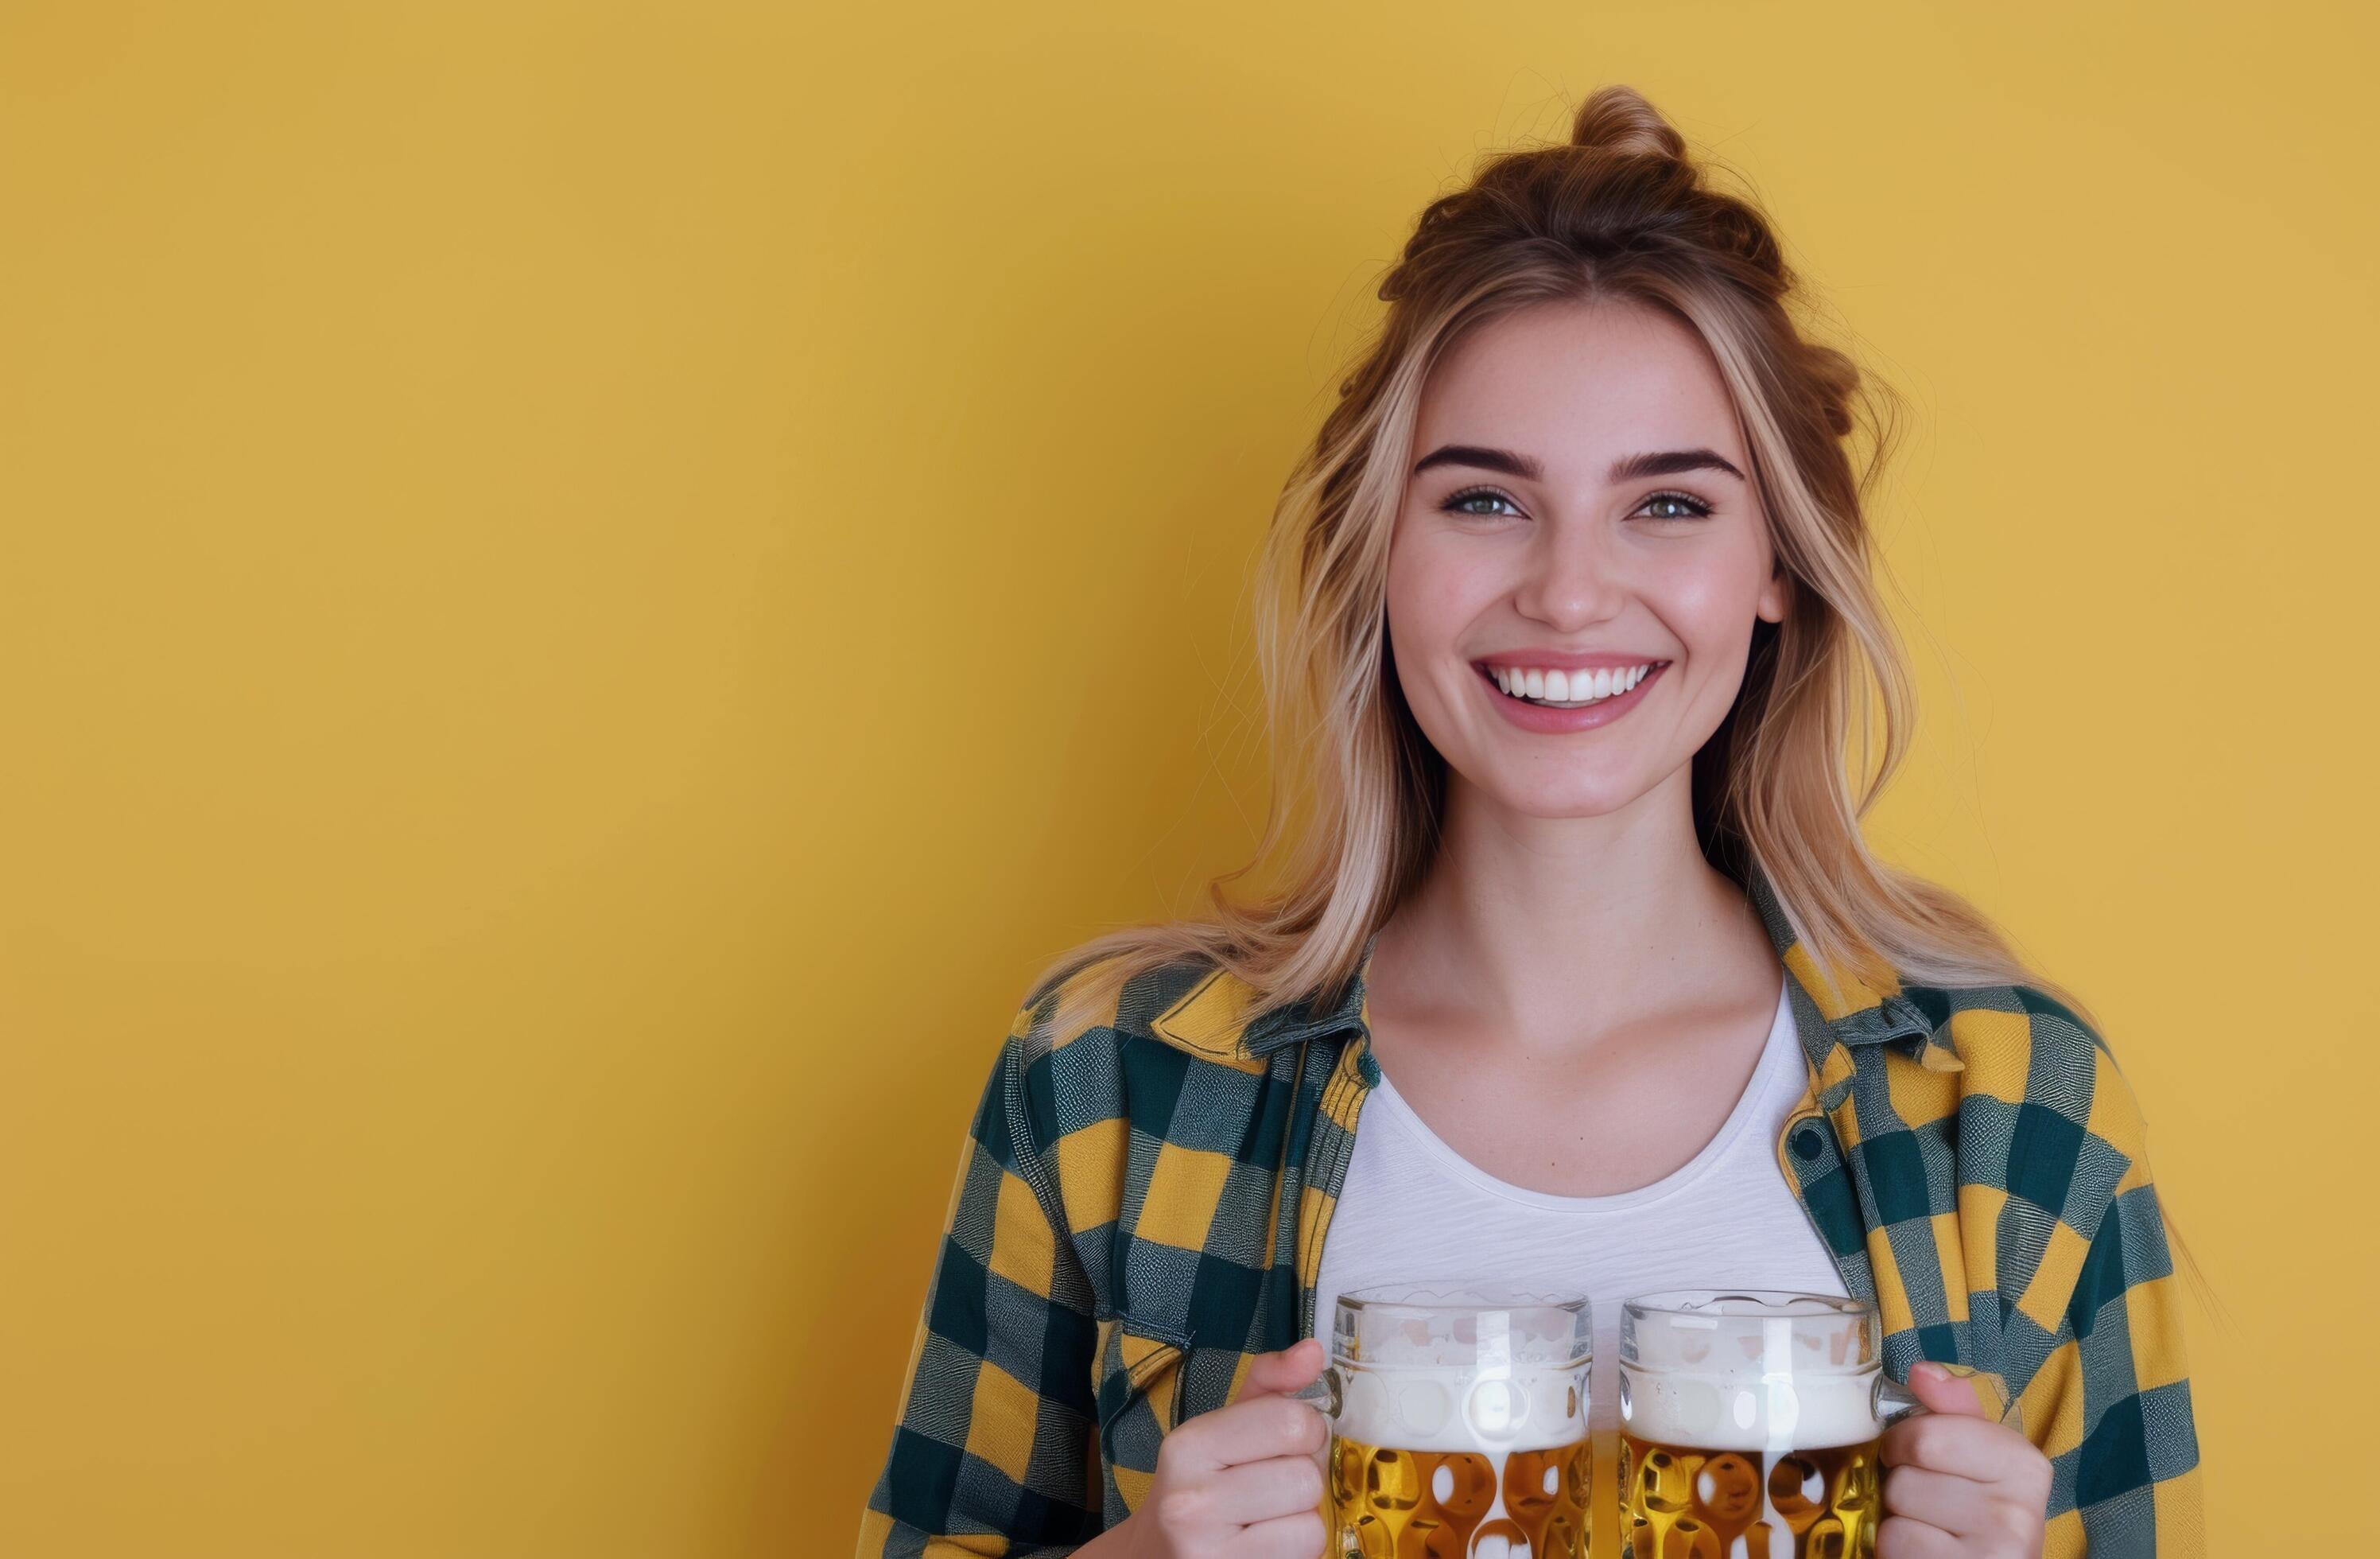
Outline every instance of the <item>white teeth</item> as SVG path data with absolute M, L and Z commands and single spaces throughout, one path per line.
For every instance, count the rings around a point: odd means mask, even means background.
M 1490 673 L 1499 688 L 1508 695 L 1535 701 L 1575 707 L 1628 691 L 1647 677 L 1656 663 L 1645 663 L 1632 667 L 1568 672 L 1560 669 L 1493 667 Z

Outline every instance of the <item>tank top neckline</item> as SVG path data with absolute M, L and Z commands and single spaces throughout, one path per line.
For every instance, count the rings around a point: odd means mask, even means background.
M 1593 1196 L 1567 1196 L 1518 1186 L 1485 1171 L 1451 1147 L 1429 1127 L 1382 1070 L 1373 1091 L 1389 1108 L 1384 1124 L 1402 1131 L 1443 1174 L 1481 1192 L 1552 1212 L 1586 1215 L 1629 1211 L 1682 1191 L 1712 1168 L 1751 1127 L 1764 1099 L 1779 1082 L 1778 1072 L 1799 1058 L 1786 987 L 1781 982 L 1776 1007 L 1759 1058 L 1745 1086 L 1718 1128 L 1691 1159 L 1657 1181 L 1626 1191 Z M 1370 1123 L 1359 1120 L 1358 1131 Z

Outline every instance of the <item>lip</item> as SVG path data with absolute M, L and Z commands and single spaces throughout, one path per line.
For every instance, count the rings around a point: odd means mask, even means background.
M 1589 730 L 1611 724 L 1637 706 L 1669 669 L 1669 663 L 1658 664 L 1630 691 L 1582 709 L 1563 710 L 1531 704 L 1507 696 L 1499 688 L 1487 666 L 1491 664 L 1518 664 L 1545 666 L 1548 669 L 1570 669 L 1541 661 L 1478 663 L 1475 668 L 1484 692 L 1505 718 L 1522 729 L 1539 734 L 1561 734 Z M 1631 665 L 1644 664 L 1645 657 L 1619 663 Z M 1608 664 L 1589 660 L 1588 664 Z

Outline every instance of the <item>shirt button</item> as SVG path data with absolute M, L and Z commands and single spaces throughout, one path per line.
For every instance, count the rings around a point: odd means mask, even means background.
M 1806 1162 L 1815 1162 L 1824 1153 L 1824 1135 L 1820 1127 L 1814 1124 L 1806 1124 L 1794 1131 L 1791 1140 L 1792 1150 L 1798 1157 Z

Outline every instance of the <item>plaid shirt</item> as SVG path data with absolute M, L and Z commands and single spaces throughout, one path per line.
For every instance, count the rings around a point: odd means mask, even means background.
M 1181 963 L 1128 981 L 1112 1009 L 1075 1033 L 1046 1031 L 1057 989 L 1036 992 L 1017 1015 L 977 1112 L 903 1388 L 902 1413 L 860 1531 L 860 1556 L 1061 1554 L 1123 1519 L 1148 1493 L 1164 1432 L 1233 1398 L 1251 1358 L 1314 1334 L 1315 1281 L 1364 1100 L 1380 1075 L 1369 1053 L 1361 973 L 1335 1005 L 1308 1002 L 1248 1019 L 1257 993 L 1224 970 Z M 1756 864 L 1746 885 L 1783 965 L 1811 1085 L 1775 1148 L 1780 1170 L 1831 1252 L 1848 1292 L 1880 1308 L 1886 1372 L 1901 1381 L 1918 1359 L 1942 1360 L 2014 1390 L 2024 1431 L 2054 1464 L 2046 1554 L 2199 1554 L 2204 1551 L 2197 1446 L 2180 1321 L 2181 1306 L 2133 1096 L 2098 1035 L 2031 986 L 1878 989 L 1840 975 L 1832 999 Z

